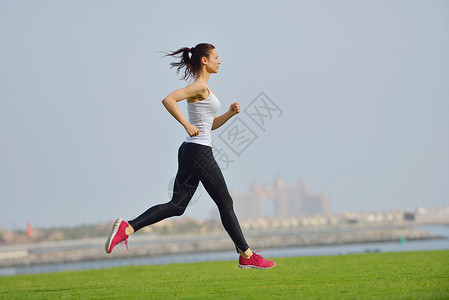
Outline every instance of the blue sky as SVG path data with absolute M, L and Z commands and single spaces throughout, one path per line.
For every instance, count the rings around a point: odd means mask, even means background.
M 128 220 L 153 205 L 168 201 L 169 185 L 177 169 L 177 149 L 187 135 L 184 130 L 166 111 L 160 101 L 172 91 L 185 85 L 169 67 L 170 59 L 162 57 L 161 51 L 208 42 L 216 46 L 222 63 L 219 73 L 210 77 L 209 85 L 221 101 L 221 114 L 232 102 L 239 102 L 244 111 L 262 91 L 282 110 L 282 114 L 272 119 L 262 130 L 242 112 L 239 116 L 259 137 L 237 157 L 218 136 L 225 127 L 214 132 L 214 143 L 235 161 L 223 170 L 229 189 L 248 191 L 254 180 L 269 185 L 280 175 L 288 186 L 302 179 L 312 192 L 330 196 L 333 211 L 377 211 L 449 205 L 449 1 L 258 1 L 214 3 L 203 1 L 169 3 L 146 1 L 0 1 L 0 228 L 24 228 L 27 222 L 42 227 L 104 222 L 120 216 Z M 214 203 L 203 192 L 185 215 L 206 219 L 214 209 Z M 185 102 L 179 102 L 181 109 L 185 113 Z

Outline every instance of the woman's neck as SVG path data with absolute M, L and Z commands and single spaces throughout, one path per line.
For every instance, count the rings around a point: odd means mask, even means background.
M 197 81 L 201 81 L 206 83 L 207 84 L 208 84 L 209 76 L 210 78 L 210 73 L 205 70 L 206 69 L 202 69 L 197 73 L 196 80 Z

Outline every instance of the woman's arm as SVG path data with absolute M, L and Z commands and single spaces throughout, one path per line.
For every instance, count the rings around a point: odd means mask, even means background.
M 184 127 L 190 137 L 198 135 L 199 131 L 197 127 L 191 124 L 182 114 L 177 104 L 180 101 L 188 98 L 203 99 L 207 98 L 207 88 L 204 84 L 196 82 L 184 88 L 179 89 L 173 92 L 163 99 L 162 103 L 171 115 Z
M 233 103 L 230 107 L 228 111 L 222 115 L 218 117 L 215 117 L 213 122 L 212 129 L 213 130 L 214 130 L 220 127 L 224 124 L 233 116 L 239 113 L 240 111 L 240 105 L 237 103 Z

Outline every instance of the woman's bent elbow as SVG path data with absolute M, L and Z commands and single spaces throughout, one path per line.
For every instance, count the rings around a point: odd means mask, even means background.
M 167 107 L 168 103 L 169 105 L 169 100 L 166 98 L 165 98 L 160 102 L 165 106 L 163 107 Z

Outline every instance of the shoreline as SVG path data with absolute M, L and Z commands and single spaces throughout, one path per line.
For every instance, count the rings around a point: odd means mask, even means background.
M 141 234 L 131 237 L 129 244 L 129 253 L 124 246 L 118 245 L 110 255 L 106 254 L 104 250 L 105 239 L 101 238 L 24 244 L 0 246 L 0 268 L 18 267 L 51 264 L 71 263 L 104 260 L 114 260 L 127 258 L 152 257 L 181 254 L 208 253 L 235 250 L 234 245 L 225 232 L 216 234 L 163 236 Z M 390 227 L 338 228 L 332 228 L 317 230 L 297 230 L 261 232 L 247 232 L 246 237 L 252 249 L 268 249 L 302 247 L 344 245 L 367 243 L 400 242 L 406 241 L 439 239 L 443 237 L 410 226 L 388 226 Z

